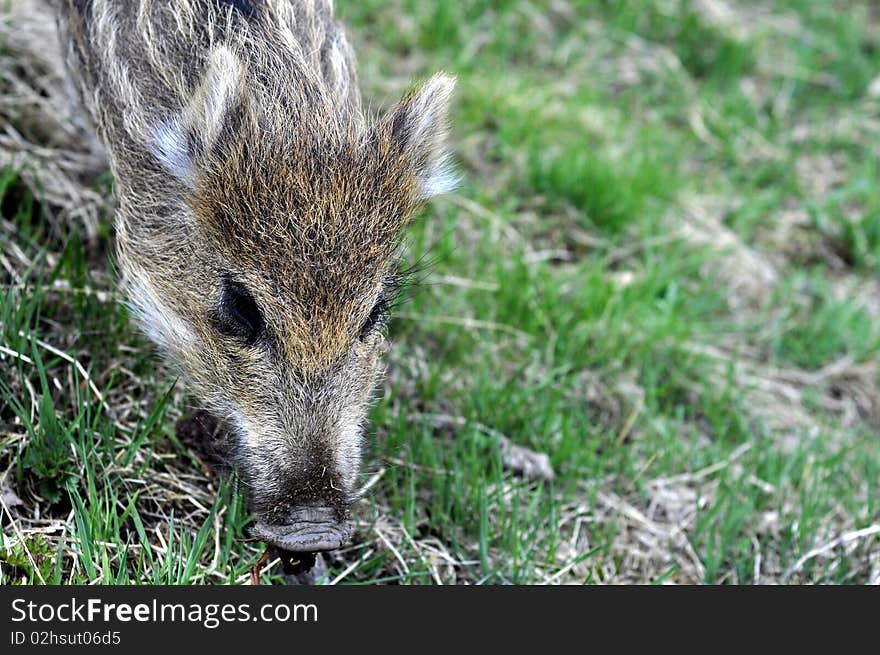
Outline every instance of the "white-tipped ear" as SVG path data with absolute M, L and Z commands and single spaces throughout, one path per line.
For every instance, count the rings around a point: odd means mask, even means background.
M 172 174 L 185 183 L 191 182 L 194 160 L 198 154 L 195 149 L 205 152 L 213 145 L 221 131 L 228 113 L 240 102 L 243 76 L 241 63 L 227 46 L 219 46 L 210 53 L 204 78 L 190 101 L 177 118 L 158 122 L 154 127 L 151 136 L 150 148 L 154 155 Z
M 392 138 L 404 152 L 410 156 L 416 165 L 421 196 L 426 198 L 448 192 L 456 187 L 459 180 L 446 149 L 446 139 L 448 132 L 448 116 L 450 103 L 456 80 L 448 75 L 441 73 L 435 75 L 400 102 L 391 117 Z
M 229 111 L 239 102 L 242 85 L 242 68 L 238 59 L 227 46 L 219 46 L 210 53 L 207 69 L 203 80 L 193 99 L 184 112 L 184 120 L 201 133 L 203 142 L 212 144 L 218 134 Z
M 448 193 L 456 189 L 461 182 L 461 175 L 456 169 L 448 154 L 444 154 L 427 169 L 424 174 L 419 177 L 421 196 L 427 198 Z
M 189 185 L 192 179 L 192 154 L 187 144 L 187 139 L 177 119 L 172 121 L 160 121 L 153 128 L 149 145 L 152 153 L 166 169 L 181 181 Z

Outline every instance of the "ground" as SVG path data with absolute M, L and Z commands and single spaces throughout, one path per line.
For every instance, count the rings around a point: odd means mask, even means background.
M 374 408 L 353 544 L 328 557 L 327 583 L 880 583 L 880 187 L 877 179 L 880 136 L 880 15 L 872 2 L 654 0 L 650 2 L 338 0 L 358 55 L 362 86 L 374 109 L 386 108 L 412 81 L 442 69 L 458 75 L 452 137 L 463 184 L 456 193 L 428 204 L 407 235 L 403 259 L 420 270 L 393 322 L 389 373 Z M 33 37 L 43 27 L 16 2 L 0 7 L 0 478 L 2 482 L 0 580 L 4 583 L 247 583 L 265 548 L 247 536 L 248 509 L 232 484 L 214 476 L 176 425 L 194 412 L 193 401 L 131 324 L 114 281 L 111 178 L 63 107 L 46 42 Z M 509 470 L 509 444 L 549 455 L 553 481 Z M 259 576 L 262 583 L 281 581 L 279 562 L 270 559 Z

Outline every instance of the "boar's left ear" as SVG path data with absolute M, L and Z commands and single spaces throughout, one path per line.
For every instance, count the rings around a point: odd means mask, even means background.
M 390 137 L 393 143 L 413 161 L 416 168 L 420 194 L 424 199 L 454 190 L 459 181 L 446 148 L 446 139 L 448 131 L 448 112 L 455 81 L 454 77 L 441 73 L 435 75 L 422 85 L 404 97 L 390 115 Z

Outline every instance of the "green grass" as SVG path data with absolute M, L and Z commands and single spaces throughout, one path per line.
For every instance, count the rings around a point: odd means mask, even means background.
M 364 476 L 373 486 L 355 509 L 357 529 L 353 545 L 330 556 L 327 579 L 345 583 L 754 582 L 861 583 L 880 580 L 880 504 L 880 330 L 880 187 L 877 174 L 878 99 L 870 89 L 880 67 L 877 18 L 865 3 L 851 2 L 845 12 L 804 0 L 781 3 L 726 2 L 719 18 L 701 2 L 338 2 L 358 54 L 367 96 L 385 107 L 415 78 L 443 68 L 459 76 L 452 141 L 466 182 L 454 196 L 431 203 L 410 228 L 404 253 L 408 264 L 429 262 L 391 326 L 393 342 L 388 379 L 376 403 Z M 22 500 L 2 516 L 1 582 L 246 583 L 263 547 L 247 538 L 248 509 L 232 483 L 207 478 L 196 454 L 176 435 L 175 422 L 193 403 L 132 327 L 115 291 L 108 215 L 96 245 L 50 218 L 57 211 L 7 166 L 0 175 L 2 201 L 0 321 L 0 467 L 3 486 Z M 500 438 L 548 455 L 557 477 L 552 482 L 523 479 L 506 469 Z M 272 563 L 262 581 L 280 581 Z

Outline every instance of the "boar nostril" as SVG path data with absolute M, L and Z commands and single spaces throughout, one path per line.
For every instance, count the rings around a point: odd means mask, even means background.
M 348 543 L 351 535 L 351 527 L 347 521 L 340 520 L 335 510 L 323 507 L 301 507 L 292 511 L 284 523 L 270 523 L 258 520 L 251 530 L 254 536 L 282 550 L 293 552 L 309 552 L 334 550 Z

